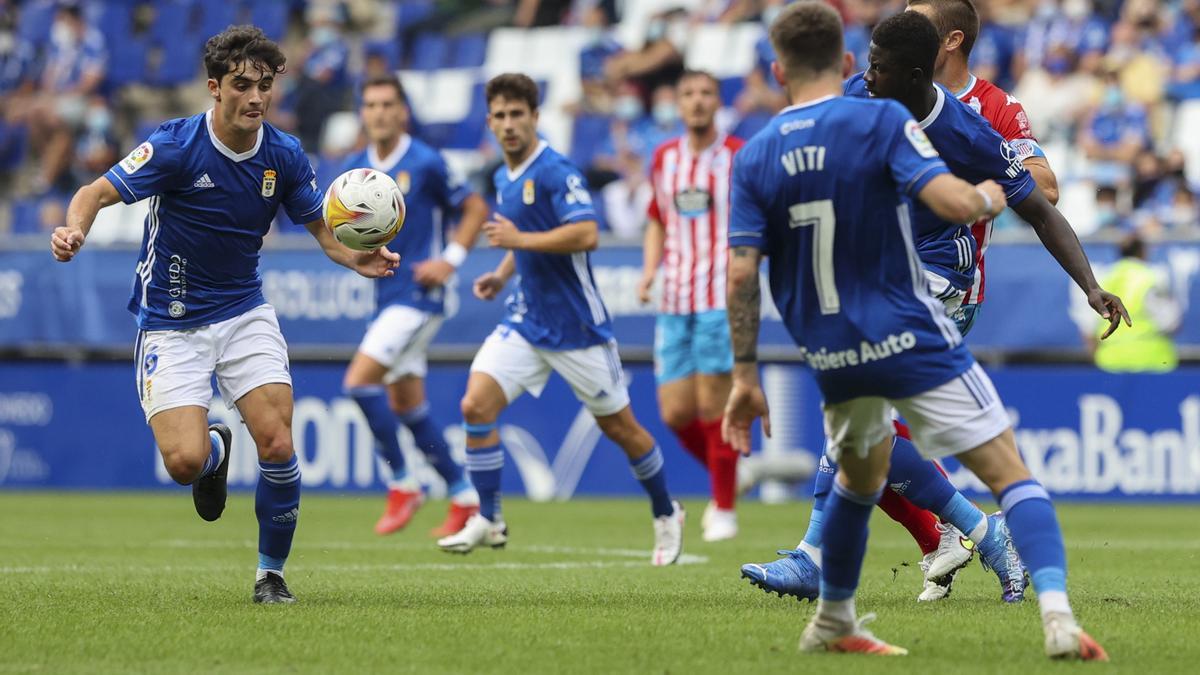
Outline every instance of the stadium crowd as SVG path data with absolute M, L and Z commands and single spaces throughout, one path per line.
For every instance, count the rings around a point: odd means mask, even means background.
M 353 112 L 359 83 L 382 72 L 481 68 L 492 30 L 502 27 L 572 26 L 582 37 L 578 59 L 581 96 L 563 109 L 572 119 L 569 156 L 586 170 L 592 189 L 600 194 L 606 224 L 619 238 L 639 239 L 649 198 L 647 163 L 656 144 L 681 131 L 673 84 L 682 71 L 697 24 L 766 25 L 787 0 L 689 0 L 641 2 L 630 0 L 238 0 L 220 3 L 191 0 L 0 0 L 0 233 L 44 233 L 61 222 L 70 191 L 105 171 L 165 118 L 188 115 L 209 105 L 198 58 L 206 38 L 232 23 L 255 23 L 283 45 L 291 60 L 270 122 L 300 137 L 324 181 L 333 179 L 345 155 L 362 146 Z M 1186 132 L 1200 126 L 1200 0 L 976 0 L 983 24 L 972 51 L 973 71 L 1020 98 L 1063 186 L 1062 206 L 1081 235 L 1134 231 L 1151 238 L 1200 235 L 1200 134 Z M 769 74 L 772 51 L 764 35 L 756 45 L 752 69 L 738 77 L 722 78 L 722 128 L 747 139 L 783 105 L 783 96 Z M 463 126 L 478 127 L 465 137 L 476 157 L 474 181 L 486 194 L 498 157 L 474 105 L 460 125 L 426 124 L 416 115 L 414 133 L 438 147 L 463 143 Z M 830 0 L 846 19 L 848 47 L 864 68 L 873 24 L 905 8 L 903 0 Z M 635 39 L 619 39 L 618 29 L 632 11 L 654 5 Z M 997 221 L 997 231 L 1026 227 L 1015 217 Z M 301 230 L 284 221 L 282 232 Z

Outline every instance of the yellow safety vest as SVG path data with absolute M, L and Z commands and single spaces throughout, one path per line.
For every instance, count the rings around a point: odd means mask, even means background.
M 1095 354 L 1095 363 L 1101 369 L 1112 372 L 1166 372 L 1177 368 L 1178 359 L 1173 341 L 1156 326 L 1146 307 L 1146 297 L 1157 282 L 1156 274 L 1146 263 L 1138 259 L 1126 258 L 1117 262 L 1102 284 L 1105 289 L 1121 297 L 1133 323 L 1132 327 L 1122 325 L 1107 339 L 1099 342 Z M 1101 319 L 1098 336 L 1107 328 L 1108 322 Z

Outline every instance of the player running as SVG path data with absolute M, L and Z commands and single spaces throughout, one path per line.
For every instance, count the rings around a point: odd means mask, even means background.
M 504 456 L 495 422 L 504 408 L 526 390 L 538 397 L 552 371 L 559 373 L 596 420 L 602 432 L 625 451 L 634 474 L 650 497 L 655 538 L 651 564 L 666 565 L 675 562 L 681 553 L 684 510 L 668 494 L 661 450 L 633 415 L 608 314 L 595 285 L 588 254 L 598 243 L 598 225 L 586 184 L 576 168 L 537 137 L 538 87 L 526 74 L 502 74 L 487 82 L 488 125 L 504 152 L 504 164 L 495 171 L 498 210 L 483 228 L 491 245 L 509 251 L 495 271 L 480 276 L 473 284 L 476 296 L 487 301 L 495 298 L 515 272 L 519 272 L 516 291 L 507 300 L 509 315 L 484 342 L 474 360 L 461 406 L 467 437 L 467 467 L 480 496 L 480 512 L 469 519 L 461 532 L 438 541 L 445 551 L 465 553 L 480 545 L 502 547 L 507 542 L 507 529 L 500 510 L 499 489 Z
M 286 58 L 279 47 L 254 26 L 233 26 L 206 41 L 204 61 L 214 107 L 205 113 L 165 122 L 143 143 L 100 178 L 78 190 L 69 206 L 65 225 L 52 232 L 51 247 L 55 259 L 67 263 L 78 254 L 99 210 L 120 201 L 128 204 L 150 198 L 150 208 L 129 307 L 140 327 L 135 350 L 136 383 L 141 404 L 168 473 L 180 484 L 191 484 L 196 512 L 206 521 L 218 520 L 225 506 L 232 433 L 226 426 L 206 421 L 214 372 L 223 401 L 238 410 L 256 445 L 260 472 L 254 505 L 259 524 L 258 563 L 253 599 L 261 604 L 295 602 L 282 576 L 299 515 L 300 471 L 293 448 L 291 424 L 293 404 L 287 349 L 273 308 L 264 300 L 257 268 L 261 243 L 280 204 L 294 222 L 303 222 L 331 260 L 369 277 L 390 276 L 399 258 L 385 248 L 369 253 L 352 252 L 337 242 L 321 218 L 322 197 L 313 171 L 297 139 L 263 122 L 271 102 L 275 78 L 284 71 Z
M 1009 205 L 1035 228 L 1045 244 L 1085 292 L 1098 313 L 1111 301 L 1117 318 L 1125 312 L 1118 298 L 1101 291 L 1071 226 L 1038 189 L 1009 146 L 983 119 L 932 82 L 931 76 L 939 44 L 934 26 L 918 12 L 906 12 L 881 22 L 873 32 L 868 71 L 850 78 L 845 87 L 846 95 L 887 97 L 905 104 L 954 174 L 972 181 L 996 180 L 1005 190 Z M 984 564 L 999 576 L 1004 601 L 1015 602 L 1024 598 L 1025 572 L 1008 543 L 1007 529 L 1001 517 L 988 517 L 961 495 L 935 466 L 923 461 L 906 437 L 897 439 L 887 483 L 918 505 L 939 515 L 945 524 L 941 547 L 920 562 L 927 578 L 919 600 L 937 600 L 949 594 L 954 574 L 969 562 L 973 550 L 958 544 L 963 534 L 980 551 Z M 943 303 L 965 336 L 973 323 L 955 311 L 974 287 L 975 259 L 969 226 L 946 223 L 919 202 L 913 208 L 914 242 L 933 295 Z M 743 566 L 743 575 L 764 588 L 812 598 L 818 592 L 811 573 L 802 577 L 797 571 L 817 567 L 822 525 L 821 511 L 836 468 L 824 457 L 814 492 L 814 516 L 800 548 L 774 563 Z
M 830 457 L 842 463 L 826 507 L 820 603 L 799 644 L 802 650 L 899 655 L 908 653 L 873 636 L 856 615 L 854 599 L 866 546 L 867 521 L 884 487 L 893 438 L 892 405 L 909 421 L 918 448 L 928 457 L 954 456 L 988 485 L 1000 502 L 1016 546 L 1031 571 L 1042 614 L 1047 655 L 1058 658 L 1107 659 L 1103 649 L 1077 626 L 1067 598 L 1064 548 L 1055 512 L 1046 492 L 1030 475 L 1018 453 L 1006 412 L 986 374 L 974 360 L 940 303 L 931 297 L 913 243 L 907 199 L 922 201 L 946 222 L 969 222 L 1005 208 L 1004 190 L 991 180 L 975 186 L 951 175 L 913 117 L 897 102 L 839 97 L 853 59 L 843 51 L 841 18 L 821 2 L 803 1 L 785 9 L 769 30 L 779 60 L 771 68 L 793 102 L 747 145 L 735 160 L 730 237 L 731 253 L 728 308 L 735 359 L 732 388 L 723 429 L 736 450 L 749 451 L 751 422 L 761 416 L 765 433 L 770 431 L 767 403 L 758 378 L 756 347 L 760 320 L 759 260 L 770 256 L 769 279 L 776 304 L 821 390 Z
M 377 442 L 378 451 L 391 470 L 386 508 L 374 528 L 382 536 L 405 527 L 424 500 L 421 484 L 407 469 L 398 438 L 398 419 L 411 431 L 414 441 L 449 487 L 450 507 L 444 522 L 432 532 L 437 538 L 457 532 L 478 509 L 478 495 L 452 456 L 441 429 L 431 416 L 424 388 L 427 349 L 444 320 L 447 285 L 471 248 L 487 215 L 487 205 L 479 195 L 451 180 L 446 165 L 437 151 L 407 134 L 409 111 L 401 82 L 391 74 L 368 80 L 363 86 L 360 114 L 369 146 L 346 160 L 344 170 L 368 166 L 392 176 L 405 196 L 407 212 L 404 227 L 392 245 L 402 260 L 395 276 L 375 282 L 377 313 L 345 373 L 344 388 L 360 407 Z M 456 209 L 463 211 L 453 240 L 447 246 L 443 230 L 444 213 Z
M 720 436 L 721 417 L 729 390 L 732 356 L 725 310 L 729 185 L 733 154 L 744 144 L 740 139 L 718 133 L 714 120 L 721 103 L 718 80 L 707 72 L 685 71 L 677 84 L 680 113 L 687 130 L 685 135 L 665 142 L 655 150 L 650 174 L 655 196 L 650 201 L 644 244 L 644 268 L 638 296 L 647 304 L 660 264 L 665 270 L 655 338 L 655 366 L 660 414 L 687 452 L 708 468 L 712 498 L 702 519 L 704 541 L 732 539 L 738 532 L 735 510 L 737 455 Z

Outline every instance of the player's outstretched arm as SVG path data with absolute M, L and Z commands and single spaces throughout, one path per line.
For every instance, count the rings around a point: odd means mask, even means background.
M 974 186 L 948 173 L 942 173 L 931 180 L 919 191 L 918 198 L 928 206 L 943 220 L 954 223 L 972 223 L 982 217 L 998 215 L 1006 206 L 1006 199 L 1002 188 L 995 181 L 988 180 Z
M 527 232 L 519 230 L 513 222 L 499 213 L 494 213 L 492 220 L 484 223 L 483 228 L 491 246 L 499 248 L 556 254 L 567 254 L 595 250 L 598 244 L 598 223 L 593 220 L 575 222 L 564 224 L 544 232 Z
M 106 177 L 100 177 L 88 185 L 81 187 L 73 197 L 67 209 L 65 225 L 54 230 L 51 236 L 51 251 L 56 260 L 68 263 L 82 247 L 100 209 L 122 201 L 120 195 Z
M 1042 194 L 1050 204 L 1056 205 L 1059 199 L 1059 189 L 1056 175 L 1045 157 L 1037 156 L 1031 156 L 1021 160 L 1035 181 Z
M 306 229 L 316 238 L 325 254 L 336 263 L 353 270 L 366 278 L 392 277 L 399 264 L 399 255 L 388 250 L 386 246 L 370 251 L 354 251 L 344 246 L 333 236 L 332 232 L 325 224 L 323 219 L 318 219 L 305 224 Z
M 414 278 L 418 283 L 428 287 L 443 286 L 465 259 L 468 253 L 472 249 L 488 215 L 488 206 L 481 196 L 473 192 L 462 203 L 462 215 L 458 223 L 453 240 L 446 248 L 441 258 L 428 260 L 418 263 L 413 269 Z
M 1109 321 L 1109 326 L 1100 339 L 1106 338 L 1116 330 L 1122 319 L 1131 326 L 1131 320 L 1121 298 L 1100 288 L 1086 255 L 1072 227 L 1058 209 L 1049 202 L 1043 194 L 1035 190 L 1025 199 L 1013 206 L 1014 211 L 1030 224 L 1047 250 L 1053 255 L 1060 265 L 1086 294 L 1089 304 L 1100 316 Z
M 651 218 L 647 221 L 644 239 L 643 264 L 643 274 L 638 287 L 639 300 L 644 304 L 649 303 L 651 299 L 651 291 L 657 272 L 662 260 L 664 251 L 665 229 L 658 220 Z
M 770 437 L 770 424 L 767 403 L 759 381 L 757 358 L 757 347 L 761 317 L 761 293 L 759 275 L 760 251 L 747 245 L 731 248 L 728 270 L 727 293 L 727 313 L 734 355 L 733 385 L 728 399 L 722 424 L 722 437 L 737 451 L 748 455 L 750 451 L 750 432 L 753 421 L 761 416 L 764 433 Z

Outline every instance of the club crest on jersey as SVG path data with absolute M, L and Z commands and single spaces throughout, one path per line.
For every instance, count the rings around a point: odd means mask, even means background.
M 535 201 L 535 182 L 530 178 L 525 180 L 523 187 L 523 195 L 522 200 L 525 205 L 532 205 Z
M 403 194 L 407 195 L 409 193 L 411 185 L 411 174 L 407 171 L 401 171 L 395 175 L 395 180 L 397 185 Z
M 706 215 L 709 211 L 712 200 L 710 193 L 704 189 L 690 188 L 678 192 L 675 196 L 675 206 L 680 215 L 686 217 L 698 217 Z
M 126 174 L 133 174 L 143 166 L 150 161 L 153 155 L 153 148 L 152 144 L 148 142 L 144 142 L 133 150 L 127 157 L 120 162 L 120 166 L 124 170 Z
M 264 171 L 261 189 L 262 196 L 269 198 L 274 196 L 276 187 L 276 171 L 270 169 Z
M 923 131 L 915 120 L 909 119 L 905 124 L 904 131 L 907 138 L 916 151 L 924 158 L 933 158 L 939 156 L 937 151 Z

